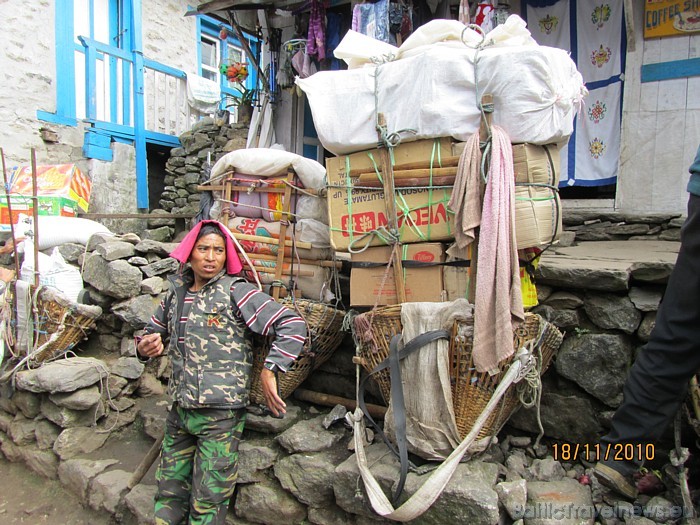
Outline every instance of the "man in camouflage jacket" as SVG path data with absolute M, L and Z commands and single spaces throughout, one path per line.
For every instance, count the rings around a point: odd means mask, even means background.
M 263 374 L 287 370 L 302 349 L 306 334 L 306 325 L 301 318 L 241 278 L 228 274 L 226 267 L 209 279 L 199 279 L 194 261 L 191 267 L 178 277 L 170 278 L 172 287 L 153 315 L 137 348 L 142 356 L 151 357 L 164 353 L 163 341 L 167 341 L 172 368 L 169 390 L 173 397 L 173 404 L 167 419 L 160 464 L 156 474 L 158 485 L 155 507 L 156 524 L 224 524 L 230 497 L 233 493 L 237 476 L 238 444 L 244 427 L 252 370 L 252 333 L 274 336 Z M 193 256 L 203 243 L 210 252 L 224 246 L 225 236 L 211 233 L 211 227 L 203 228 L 192 249 Z M 284 404 L 273 388 L 264 386 L 265 396 L 273 413 L 284 412 Z M 209 270 L 217 265 L 207 263 Z

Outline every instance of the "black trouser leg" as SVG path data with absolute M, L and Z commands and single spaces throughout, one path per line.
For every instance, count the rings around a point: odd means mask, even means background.
M 686 394 L 689 379 L 700 369 L 700 197 L 691 194 L 688 205 L 688 218 L 681 231 L 681 246 L 676 264 L 668 283 L 649 342 L 641 350 L 631 369 L 623 390 L 623 402 L 614 415 L 610 433 L 601 440 L 603 451 L 608 445 L 613 452 L 614 445 L 627 444 L 653 443 L 661 436 L 679 408 Z M 632 464 L 618 462 L 609 457 L 607 464 L 619 471 L 631 472 L 640 466 L 638 460 Z

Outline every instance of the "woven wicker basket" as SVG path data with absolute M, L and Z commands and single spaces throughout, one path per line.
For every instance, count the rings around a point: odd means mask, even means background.
M 278 386 L 280 397 L 287 398 L 310 374 L 314 370 L 330 358 L 342 341 L 344 334 L 342 327 L 345 312 L 323 303 L 302 299 L 281 299 L 280 303 L 296 311 L 306 322 L 308 329 L 308 335 L 301 355 L 286 372 L 278 375 Z M 265 359 L 268 353 L 270 342 L 269 338 L 261 341 L 261 344 L 254 345 L 254 355 L 250 398 L 252 403 L 261 404 L 265 403 L 260 377 Z
M 462 439 L 470 432 L 474 424 L 483 411 L 508 368 L 513 358 L 504 359 L 499 365 L 499 373 L 492 375 L 477 372 L 472 360 L 472 338 L 462 334 L 471 332 L 471 327 L 463 322 L 454 322 L 449 345 L 449 360 L 452 398 L 457 427 Z M 361 315 L 367 317 L 359 325 L 372 327 L 368 333 L 355 335 L 359 345 L 364 368 L 369 372 L 389 355 L 389 345 L 392 337 L 401 333 L 401 305 L 394 305 L 380 308 Z M 514 349 L 522 348 L 528 341 L 538 342 L 541 355 L 540 373 L 545 372 L 564 337 L 555 327 L 536 314 L 527 313 L 524 321 L 514 332 Z M 498 406 L 481 429 L 478 438 L 493 436 L 497 434 L 510 417 L 520 407 L 516 385 L 511 385 L 505 393 Z M 387 404 L 390 398 L 390 375 L 387 369 L 373 375 Z
M 72 349 L 82 340 L 86 338 L 89 333 L 95 326 L 96 319 L 102 314 L 101 307 L 81 304 L 73 302 L 55 288 L 40 286 L 38 289 L 31 285 L 30 292 L 33 303 L 34 341 L 34 354 L 31 359 L 31 363 L 40 363 L 61 355 Z

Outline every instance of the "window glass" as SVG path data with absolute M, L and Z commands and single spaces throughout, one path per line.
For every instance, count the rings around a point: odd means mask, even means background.
M 94 0 L 94 31 L 93 38 L 100 42 L 112 45 L 115 44 L 110 41 L 109 31 L 110 27 L 110 11 L 109 0 Z
M 90 4 L 89 0 L 75 0 L 73 14 L 74 12 L 74 42 L 80 44 L 77 38 L 79 36 L 86 36 L 90 37 Z
M 218 82 L 218 67 L 219 61 L 218 57 L 219 53 L 219 48 L 218 41 L 205 35 L 202 35 L 201 40 L 201 67 L 202 69 L 201 76 Z

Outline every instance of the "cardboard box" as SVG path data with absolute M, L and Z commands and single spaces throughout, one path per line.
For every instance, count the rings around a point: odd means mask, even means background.
M 557 145 L 512 144 L 515 185 L 515 209 L 516 239 L 518 249 L 545 246 L 558 239 L 562 229 L 561 205 L 558 192 L 560 168 L 560 153 Z M 466 142 L 453 144 L 453 155 L 462 155 Z
M 333 248 L 338 251 L 347 251 L 352 242 L 355 247 L 384 245 L 389 243 L 377 235 L 367 235 L 367 233 L 388 226 L 384 192 L 380 189 L 356 189 L 352 187 L 359 177 L 359 171 L 368 172 L 381 169 L 381 150 L 369 150 L 326 160 L 328 191 L 329 223 Z M 427 188 L 400 188 L 396 190 L 395 200 L 397 209 L 399 235 L 401 243 L 411 243 L 452 239 L 454 230 L 454 214 L 446 207 L 452 192 L 452 187 L 433 189 Z M 445 138 L 401 144 L 393 150 L 394 166 L 423 161 L 429 166 L 432 158 L 434 166 L 438 166 L 438 159 L 452 155 L 451 139 Z
M 558 191 L 560 164 L 560 154 L 556 145 L 541 146 L 529 144 L 513 144 L 513 158 L 516 184 L 515 189 L 515 216 L 517 249 L 545 246 L 558 239 L 562 230 L 562 218 L 561 205 Z
M 453 263 L 453 264 L 443 266 L 443 276 L 444 288 L 446 295 L 446 300 L 451 301 L 461 298 L 468 298 L 468 289 L 469 279 L 471 275 L 471 259 L 473 246 L 469 245 L 467 249 L 468 260 L 458 259 L 453 257 L 447 256 L 445 261 Z
M 10 224 L 17 224 L 20 213 L 30 217 L 33 215 L 33 206 L 31 197 L 20 195 L 11 195 L 10 199 L 10 203 L 12 211 L 12 218 L 10 215 L 5 198 L 0 199 L 0 231 L 11 231 Z M 39 196 L 37 198 L 39 215 L 62 216 L 75 217 L 77 212 L 77 205 L 75 201 L 62 197 L 53 197 Z
M 51 165 L 37 166 L 37 195 L 48 197 L 61 197 L 75 201 L 82 211 L 87 212 L 91 190 L 92 180 L 73 164 L 62 164 L 60 165 Z M 15 167 L 11 175 L 11 188 L 10 193 L 28 196 L 33 195 L 32 182 L 32 171 L 30 166 Z
M 369 248 L 361 252 L 351 254 L 352 265 L 350 281 L 350 298 L 351 306 L 366 306 L 398 304 L 393 269 L 389 269 L 387 275 L 387 266 L 392 248 L 387 246 Z M 406 262 L 403 272 L 407 302 L 436 302 L 447 300 L 443 291 L 442 264 L 445 259 L 444 245 L 440 243 L 416 243 L 402 245 L 402 260 Z M 426 263 L 425 267 L 411 267 L 409 263 L 413 262 Z

